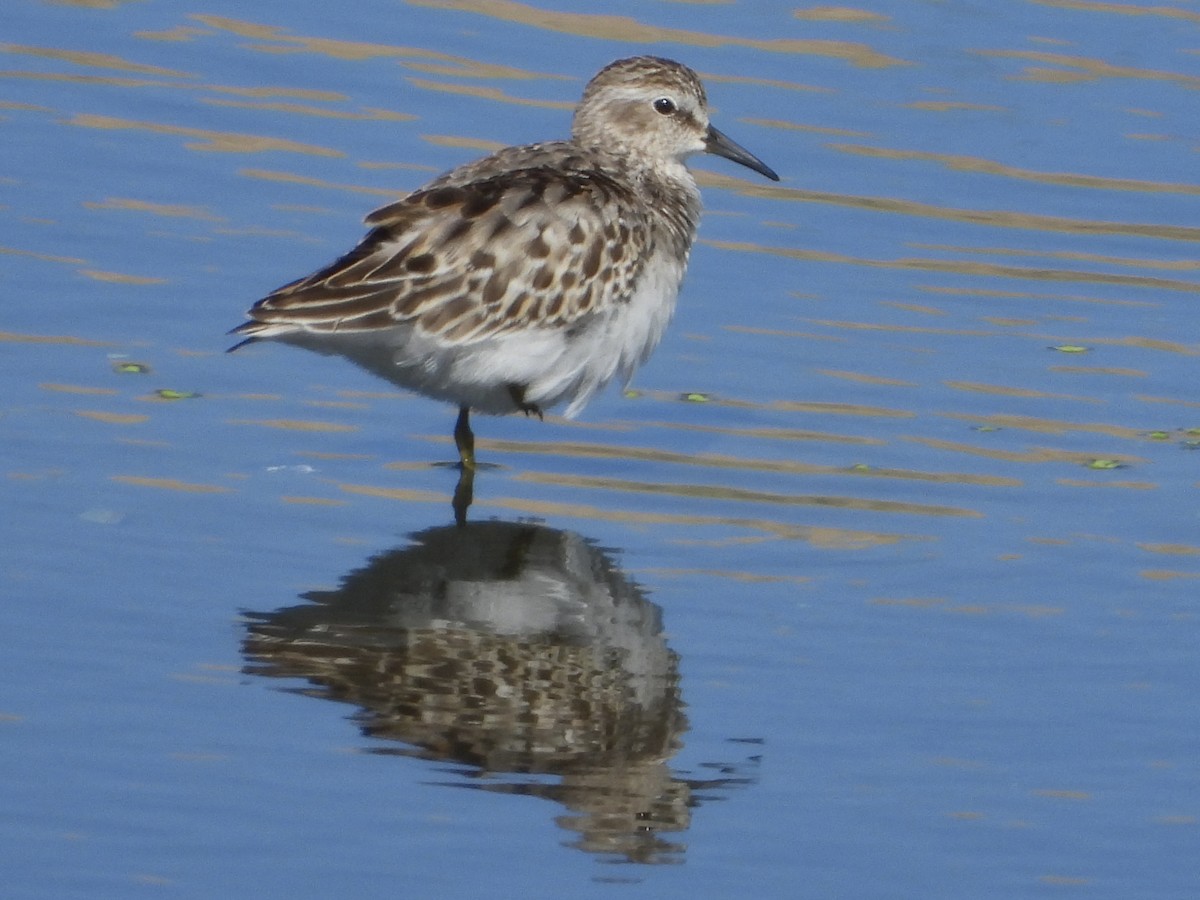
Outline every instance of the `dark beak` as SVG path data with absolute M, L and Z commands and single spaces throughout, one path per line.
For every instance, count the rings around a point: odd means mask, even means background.
M 780 181 L 779 176 L 769 167 L 755 156 L 732 140 L 716 128 L 710 125 L 705 140 L 707 152 L 723 157 L 747 167 L 774 181 Z

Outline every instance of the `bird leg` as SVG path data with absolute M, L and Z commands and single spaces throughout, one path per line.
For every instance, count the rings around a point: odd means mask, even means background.
M 469 407 L 464 405 L 460 407 L 459 413 L 454 431 L 454 437 L 460 457 L 460 462 L 463 469 L 473 471 L 476 466 L 474 442 L 474 436 L 469 423 Z
M 543 410 L 536 404 L 528 403 L 525 399 L 526 386 L 518 384 L 509 384 L 507 387 L 511 398 L 519 410 L 524 413 L 527 417 L 532 414 L 536 414 L 540 421 L 544 421 Z

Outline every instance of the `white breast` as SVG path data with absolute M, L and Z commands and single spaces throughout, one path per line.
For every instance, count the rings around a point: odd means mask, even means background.
M 674 313 L 678 293 L 686 265 L 686 259 L 672 258 L 665 254 L 660 254 L 648 263 L 630 299 L 625 303 L 616 305 L 603 320 L 577 341 L 582 345 L 574 351 L 588 359 L 577 392 L 572 396 L 562 398 L 571 400 L 564 414 L 570 418 L 577 415 L 595 393 L 617 377 L 626 384 L 638 367 L 646 361 L 659 343 Z

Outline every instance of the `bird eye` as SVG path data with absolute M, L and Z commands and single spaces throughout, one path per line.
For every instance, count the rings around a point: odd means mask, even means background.
M 670 115 L 676 111 L 676 104 L 669 98 L 663 97 L 655 100 L 653 104 L 656 111 L 663 115 Z

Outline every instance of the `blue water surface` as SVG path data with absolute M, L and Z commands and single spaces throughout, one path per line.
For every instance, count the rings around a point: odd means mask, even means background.
M 1197 355 L 1196 13 L 1186 4 L 870 2 L 847 8 L 788 4 L 418 2 L 60 3 L 17 0 L 6 7 L 0 70 L 0 475 L 0 617 L 7 670 L 0 689 L 0 850 L 9 898 L 437 896 L 444 897 L 1193 898 L 1200 889 L 1196 583 L 1200 576 L 1200 409 L 1194 390 Z M 716 158 L 697 160 L 707 211 L 671 331 L 626 392 L 610 388 L 577 420 L 476 417 L 482 459 L 468 526 L 454 526 L 453 409 L 399 391 L 342 362 L 279 346 L 224 352 L 250 303 L 353 246 L 365 213 L 492 146 L 562 137 L 585 80 L 610 60 L 639 52 L 677 57 L 703 73 L 718 125 L 784 176 L 777 186 Z

